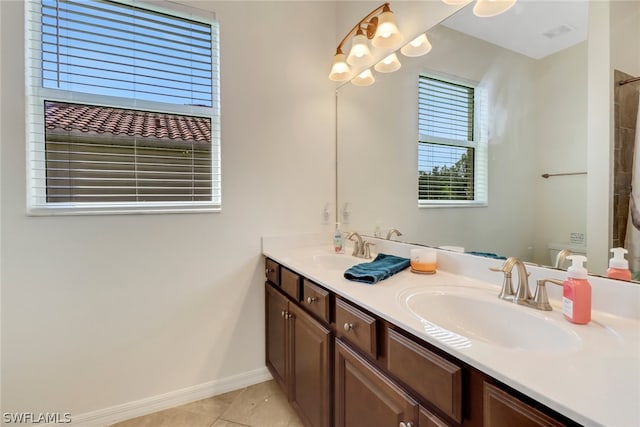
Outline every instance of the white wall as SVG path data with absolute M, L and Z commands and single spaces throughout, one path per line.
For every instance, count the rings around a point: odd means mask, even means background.
M 551 243 L 561 243 L 565 247 L 569 246 L 570 233 L 575 232 L 586 234 L 587 188 L 587 179 L 585 175 L 551 177 L 547 179 L 540 178 L 543 173 L 556 173 L 587 172 L 587 43 L 584 42 L 535 62 L 533 73 L 536 85 L 534 115 L 535 172 L 536 195 L 530 207 L 535 211 L 535 251 L 534 262 L 547 265 L 551 263 L 547 246 Z
M 221 71 L 223 210 L 218 214 L 197 214 L 43 217 L 25 217 L 25 176 L 23 6 L 19 1 L 1 1 L 1 48 L 2 248 L 2 412 L 71 412 L 73 416 L 264 368 L 263 273 L 260 236 L 267 233 L 323 230 L 322 210 L 326 202 L 334 200 L 334 85 L 326 78 L 335 44 L 335 3 L 324 2 L 189 2 L 193 6 L 215 10 L 221 27 Z

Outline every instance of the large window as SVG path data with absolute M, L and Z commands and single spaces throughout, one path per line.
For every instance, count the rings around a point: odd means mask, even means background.
M 464 206 L 485 205 L 487 201 L 486 158 L 486 142 L 483 137 L 486 127 L 485 103 L 481 93 L 472 86 L 430 76 L 420 75 L 419 80 L 419 103 L 418 116 L 419 130 L 418 153 L 418 201 L 420 206 Z
M 221 204 L 219 132 L 218 49 L 217 25 L 214 18 L 185 7 L 170 11 L 155 9 L 147 3 L 140 7 L 133 1 L 81 0 L 31 0 L 26 3 L 27 29 L 27 60 L 29 211 L 33 213 L 96 213 L 150 211 L 218 210 Z

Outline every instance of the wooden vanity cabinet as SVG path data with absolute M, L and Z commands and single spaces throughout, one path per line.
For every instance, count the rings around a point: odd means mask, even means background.
M 307 427 L 496 427 L 579 426 L 575 422 L 503 385 L 488 375 L 458 360 L 449 354 L 366 310 L 355 303 L 332 293 L 296 273 L 277 265 L 267 264 L 266 303 L 266 365 Z M 276 277 L 276 270 L 279 283 L 272 282 L 270 277 Z
M 336 359 L 335 364 L 335 394 L 335 427 L 382 427 L 399 426 L 403 423 L 408 426 L 417 426 L 419 411 L 418 403 L 408 394 L 368 361 L 353 350 L 340 339 L 336 339 L 335 344 Z
M 266 366 L 280 385 L 305 425 L 315 427 L 331 427 L 331 379 L 332 335 L 330 330 L 312 317 L 271 284 L 267 283 L 265 287 L 266 297 Z
M 564 423 L 549 416 L 505 391 L 490 383 L 485 382 L 483 391 L 484 401 L 484 427 L 500 427 L 510 425 L 521 427 L 557 427 L 574 424 L 572 422 Z

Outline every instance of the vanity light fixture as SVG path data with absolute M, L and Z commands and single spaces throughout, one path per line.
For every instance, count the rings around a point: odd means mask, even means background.
M 517 0 L 478 0 L 474 6 L 473 10 L 473 14 L 479 17 L 492 17 L 507 11 L 509 9 L 515 4 Z M 452 5 L 458 5 L 468 3 L 470 0 L 442 0 L 445 4 Z
M 388 73 L 393 72 L 401 68 L 401 64 L 398 59 L 396 54 L 392 53 L 379 62 L 374 67 L 376 71 L 383 73 Z
M 333 81 L 342 82 L 349 80 L 356 86 L 368 86 L 374 83 L 375 79 L 370 68 L 374 59 L 367 41 L 371 40 L 372 47 L 388 50 L 396 49 L 402 44 L 403 36 L 397 27 L 393 13 L 390 8 L 389 3 L 384 3 L 369 13 L 354 26 L 338 45 L 333 60 L 333 64 L 328 78 Z M 425 33 L 422 33 L 400 49 L 401 53 L 408 57 L 416 57 L 428 53 L 432 47 Z M 388 73 L 398 70 L 402 66 L 395 51 L 374 65 L 375 70 L 382 73 Z M 351 49 L 346 57 L 343 51 L 343 47 L 351 37 Z M 446 1 L 459 1 L 457 0 L 442 0 Z M 357 69 L 352 71 L 351 66 Z M 356 72 L 360 74 L 353 77 Z
M 366 42 L 368 38 L 374 47 L 388 49 L 392 49 L 402 43 L 403 37 L 396 24 L 393 13 L 390 9 L 389 3 L 384 3 L 368 14 L 356 24 L 342 40 L 338 45 L 334 56 L 332 69 L 329 75 L 329 79 L 335 81 L 345 81 L 351 79 L 351 72 L 349 64 L 362 66 L 367 65 L 367 61 L 371 61 L 371 55 Z M 352 47 L 348 57 L 345 57 L 342 49 L 346 42 L 354 35 L 352 43 Z M 369 70 L 372 80 L 373 76 Z

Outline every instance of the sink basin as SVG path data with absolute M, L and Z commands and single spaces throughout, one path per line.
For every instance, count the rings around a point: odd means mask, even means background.
M 356 264 L 362 263 L 368 261 L 363 259 L 344 254 L 324 254 L 322 255 L 316 255 L 312 258 L 316 264 L 324 268 L 331 270 L 339 270 L 344 271 Z
M 575 349 L 581 340 L 576 333 L 556 319 L 551 319 L 546 313 L 505 301 L 499 299 L 495 296 L 468 288 L 443 288 L 439 289 L 422 289 L 408 292 L 400 297 L 400 301 L 410 312 L 421 320 L 427 333 L 454 346 L 467 348 L 475 340 L 511 349 L 547 352 L 566 352 Z

